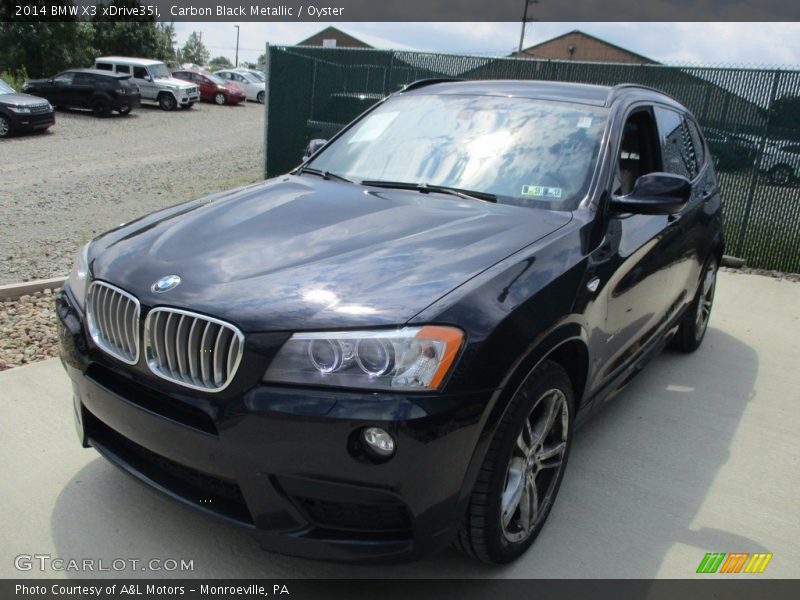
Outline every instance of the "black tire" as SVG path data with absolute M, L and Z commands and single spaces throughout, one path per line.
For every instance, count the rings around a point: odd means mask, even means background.
M 0 114 L 0 139 L 6 138 L 10 138 L 14 133 L 13 129 L 13 125 L 10 119 L 4 115 Z
M 716 287 L 716 279 L 718 271 L 718 266 L 716 258 L 712 258 L 703 270 L 695 297 L 682 318 L 678 330 L 668 344 L 671 349 L 686 353 L 694 352 L 701 344 L 706 333 L 711 314 Z
M 173 95 L 168 93 L 161 93 L 158 97 L 158 102 L 161 109 L 167 111 L 171 111 L 176 109 L 177 102 Z
M 257 101 L 262 104 L 265 102 L 265 93 L 264 91 L 257 93 Z
M 92 107 L 93 113 L 96 117 L 100 118 L 104 118 L 110 115 L 111 111 L 110 105 L 106 101 L 102 100 L 96 100 Z
M 501 564 L 513 561 L 525 552 L 539 534 L 555 501 L 568 460 L 574 429 L 574 397 L 570 380 L 565 370 L 555 362 L 545 360 L 534 370 L 516 393 L 499 425 L 485 457 L 472 493 L 464 520 L 455 543 L 456 547 L 469 556 L 490 564 Z M 548 458 L 551 462 L 560 457 L 558 466 L 543 466 L 538 457 L 537 448 L 544 454 L 546 442 L 562 448 L 559 454 Z M 521 462 L 524 467 L 518 481 L 526 483 L 514 509 L 512 473 L 514 465 Z M 552 415 L 552 429 L 543 428 L 538 443 L 533 432 L 542 413 L 546 421 L 548 414 Z M 541 504 L 536 500 L 535 517 L 527 520 L 528 526 L 524 527 L 523 505 L 530 512 L 532 504 L 525 499 L 538 498 L 543 491 Z M 526 462 L 520 455 L 525 455 L 526 436 L 530 441 L 528 447 L 531 453 Z M 533 478 L 534 495 L 527 492 L 531 474 Z M 547 412 L 551 404 L 548 398 L 552 398 L 552 413 Z M 519 523 L 512 522 L 517 515 Z M 541 481 L 544 490 L 538 489 Z
M 225 105 L 226 103 L 226 99 L 224 94 L 220 92 L 219 92 L 214 95 L 213 99 L 216 105 Z
M 788 165 L 777 165 L 769 171 L 769 181 L 775 185 L 782 186 L 788 185 L 793 181 L 794 177 L 792 170 Z

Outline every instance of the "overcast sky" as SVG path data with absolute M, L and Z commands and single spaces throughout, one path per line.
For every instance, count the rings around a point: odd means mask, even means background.
M 537 22 L 526 25 L 525 47 L 575 29 L 579 29 L 660 62 L 718 63 L 744 65 L 779 65 L 800 67 L 800 23 L 551 23 Z M 439 52 L 502 55 L 517 49 L 520 31 L 520 23 L 329 23 L 376 47 Z M 253 61 L 263 52 L 265 41 L 274 44 L 294 44 L 329 25 L 322 23 L 242 23 L 239 47 L 239 61 Z M 182 46 L 191 31 L 203 32 L 202 38 L 213 56 L 224 55 L 234 60 L 236 33 L 233 23 L 206 23 L 181 22 L 175 24 L 178 44 Z

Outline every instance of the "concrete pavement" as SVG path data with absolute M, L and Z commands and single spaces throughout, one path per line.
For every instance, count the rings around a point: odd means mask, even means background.
M 548 522 L 536 543 L 522 559 L 501 569 L 479 565 L 450 550 L 420 563 L 375 567 L 345 566 L 285 557 L 261 551 L 249 535 L 173 503 L 121 473 L 92 450 L 80 449 L 73 429 L 69 384 L 57 359 L 0 373 L 0 452 L 4 509 L 0 522 L 0 577 L 158 576 L 171 574 L 127 569 L 118 573 L 16 571 L 13 558 L 21 554 L 49 554 L 52 558 L 101 559 L 108 566 L 115 559 L 193 559 L 194 571 L 173 576 L 293 578 L 318 577 L 509 577 L 692 578 L 705 552 L 774 552 L 774 557 L 762 577 L 800 577 L 800 298 L 800 284 L 753 275 L 721 273 L 710 330 L 699 352 L 689 356 L 666 351 L 577 435 L 561 492 Z

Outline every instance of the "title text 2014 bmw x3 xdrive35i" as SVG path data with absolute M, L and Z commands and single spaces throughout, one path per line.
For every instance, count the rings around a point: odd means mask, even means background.
M 80 252 L 66 288 L 57 298 L 62 359 L 73 382 L 75 415 L 81 440 L 130 473 L 176 499 L 254 530 L 265 548 L 284 553 L 337 560 L 376 561 L 419 557 L 455 541 L 468 555 L 499 564 L 519 556 L 539 533 L 552 507 L 569 457 L 575 426 L 618 390 L 667 343 L 684 352 L 697 348 L 706 332 L 723 245 L 718 182 L 699 128 L 684 106 L 657 91 L 630 85 L 607 87 L 538 82 L 428 82 L 409 85 L 357 119 L 293 172 L 270 181 L 162 210 L 99 236 Z

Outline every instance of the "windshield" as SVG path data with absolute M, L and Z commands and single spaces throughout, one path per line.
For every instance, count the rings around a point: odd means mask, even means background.
M 218 76 L 211 74 L 204 74 L 203 76 L 213 83 L 219 85 L 225 85 L 230 82 L 227 82 Z
M 147 67 L 152 77 L 157 79 L 162 78 L 171 78 L 172 76 L 167 66 L 163 63 L 158 63 Z
M 375 180 L 444 186 L 493 194 L 503 203 L 571 210 L 586 193 L 597 158 L 608 112 L 603 108 L 549 101 L 493 96 L 428 95 L 415 94 L 390 98 L 329 145 L 309 166 L 354 180 Z
M 16 93 L 15 90 L 4 81 L 0 79 L 0 94 L 12 94 Z
M 265 80 L 265 76 L 260 72 L 259 72 L 250 71 L 245 73 L 245 75 L 251 77 L 254 82 L 264 82 Z
M 243 72 L 239 73 L 244 79 L 252 83 L 259 83 L 260 81 L 256 76 L 248 72 Z

